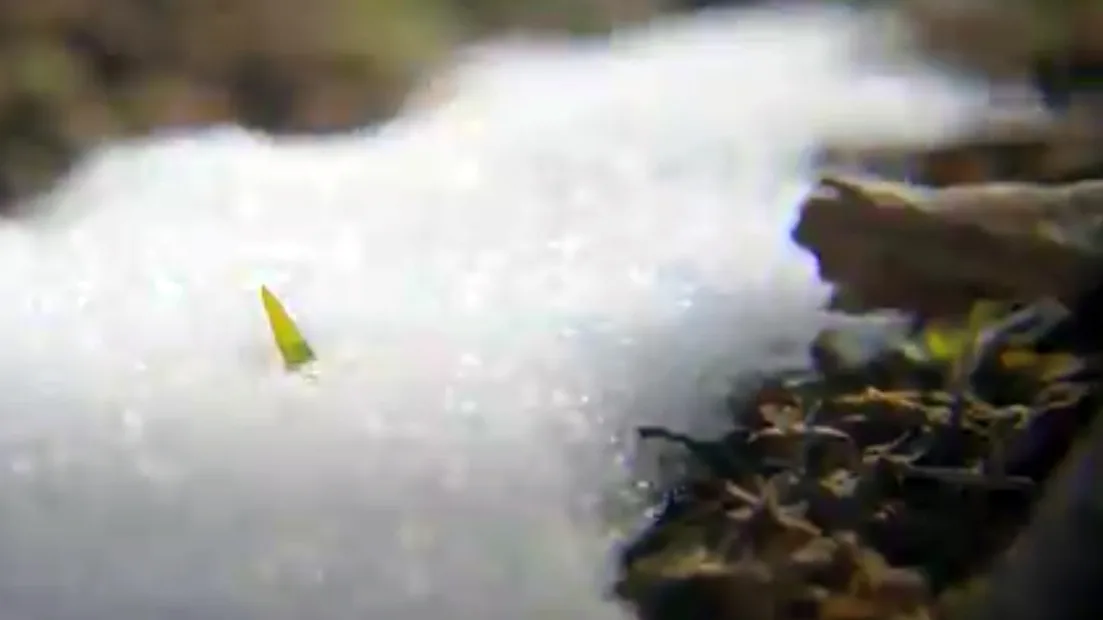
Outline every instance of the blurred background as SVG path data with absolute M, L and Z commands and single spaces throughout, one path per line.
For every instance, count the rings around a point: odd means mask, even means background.
M 268 132 L 330 132 L 369 124 L 394 114 L 420 79 L 442 63 L 456 47 L 485 37 L 515 32 L 603 33 L 622 25 L 639 24 L 664 13 L 692 11 L 718 6 L 764 4 L 741 0 L 0 0 L 0 205 L 7 205 L 51 185 L 84 151 L 104 140 L 146 134 L 153 130 L 232 122 Z M 901 0 L 890 4 L 915 25 L 916 41 L 939 59 L 1002 76 L 1022 71 L 1040 48 L 1103 48 L 1100 3 L 1087 0 Z

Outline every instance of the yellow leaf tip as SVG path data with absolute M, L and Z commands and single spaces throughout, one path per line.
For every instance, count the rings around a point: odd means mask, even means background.
M 277 348 L 286 367 L 290 370 L 294 370 L 315 360 L 315 354 L 298 327 L 275 295 L 267 287 L 262 285 L 260 291 L 264 310 Z

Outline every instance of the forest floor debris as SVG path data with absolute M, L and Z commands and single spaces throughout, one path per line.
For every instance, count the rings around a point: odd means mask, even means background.
M 767 620 L 875 620 L 937 618 L 1011 544 L 1028 519 L 1040 490 L 1098 404 L 1090 383 L 1097 377 L 1098 361 L 1063 351 L 1018 327 L 973 341 L 948 362 L 917 358 L 903 343 L 856 367 L 840 364 L 840 347 L 821 340 L 817 369 L 766 379 L 750 396 L 732 401 L 732 430 L 719 439 L 702 440 L 659 428 L 640 428 L 641 441 L 668 441 L 686 451 L 691 462 L 686 476 L 666 491 L 654 522 L 624 549 L 616 594 L 646 620 Z

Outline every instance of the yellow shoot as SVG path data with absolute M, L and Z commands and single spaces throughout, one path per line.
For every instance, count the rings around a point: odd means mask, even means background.
M 287 370 L 295 370 L 315 360 L 315 354 L 297 326 L 278 299 L 267 287 L 261 286 L 261 295 L 263 306 L 271 328 L 274 340 Z

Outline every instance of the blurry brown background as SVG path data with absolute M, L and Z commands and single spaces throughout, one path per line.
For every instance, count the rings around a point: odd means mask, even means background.
M 276 132 L 334 131 L 384 118 L 395 111 L 414 82 L 456 45 L 477 37 L 514 28 L 601 31 L 613 25 L 644 20 L 662 10 L 719 3 L 699 0 L 0 0 L 0 206 L 48 186 L 88 147 L 112 137 L 141 135 L 155 128 L 235 121 L 250 127 Z M 931 47 L 1002 70 L 1021 63 L 1027 50 L 1052 33 L 1058 20 L 1032 21 L 1038 0 L 903 0 Z
M 647 18 L 656 0 L 0 0 L 0 204 L 47 186 L 83 150 L 103 139 L 144 133 L 154 128 L 236 121 L 250 127 L 277 132 L 332 131 L 381 119 L 394 112 L 415 80 L 459 42 L 511 28 L 550 28 L 577 31 L 599 31 L 613 24 Z

